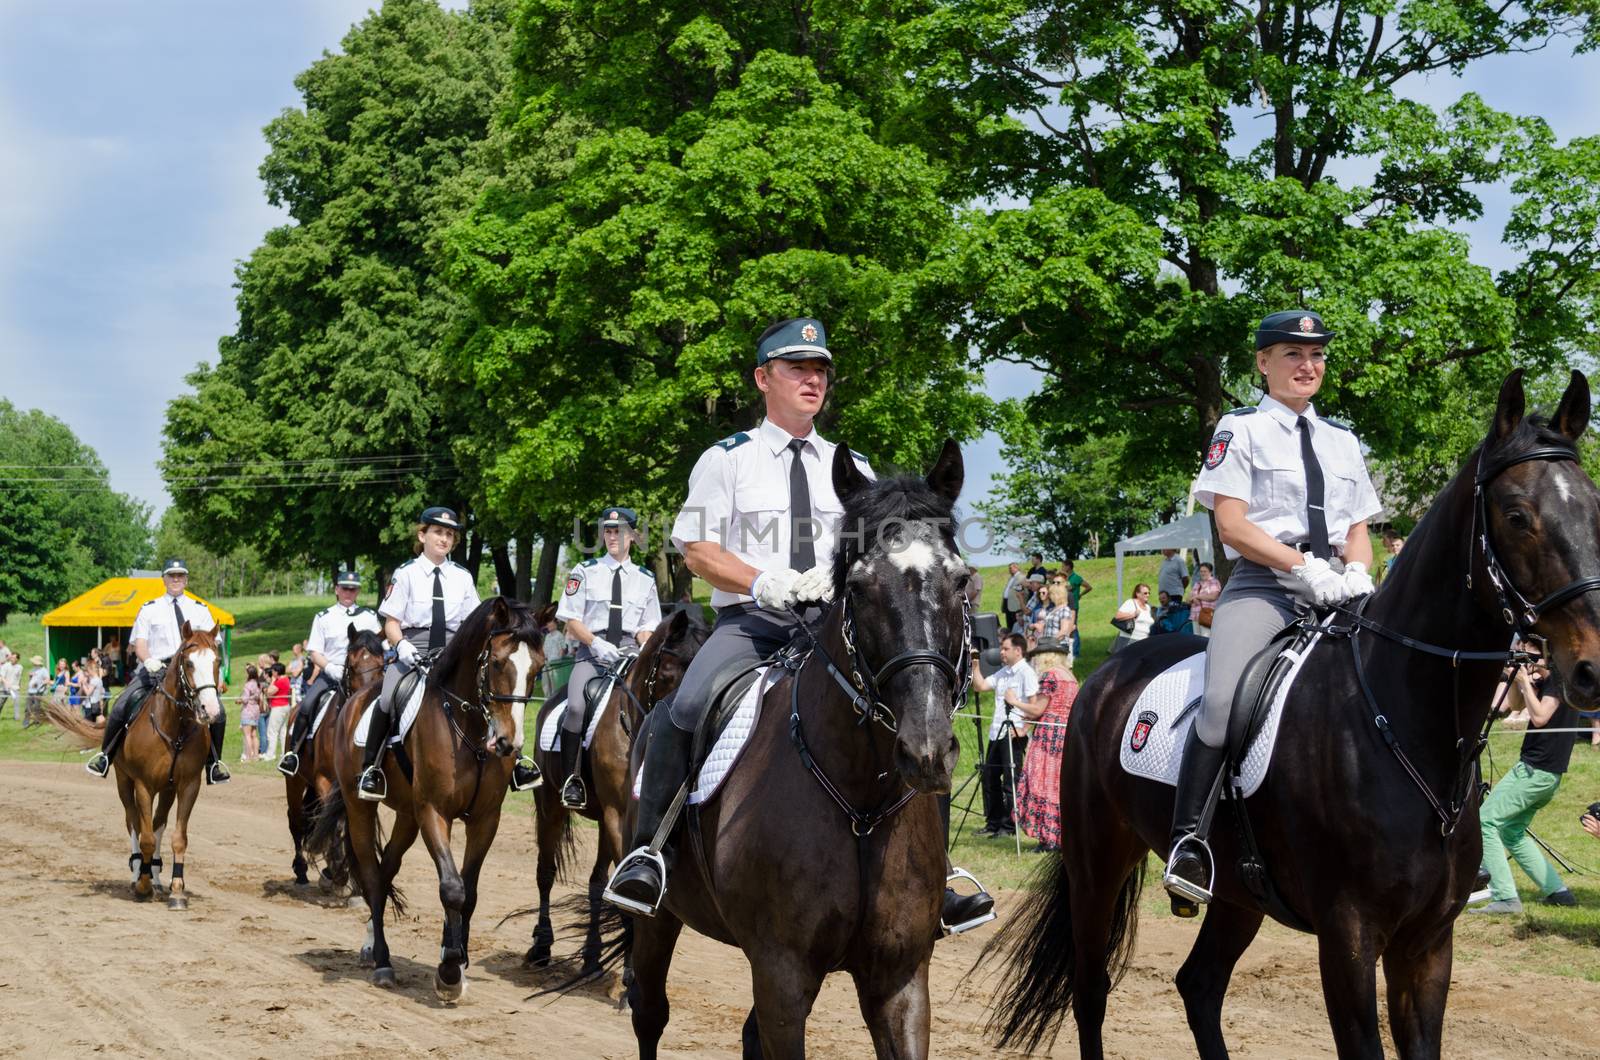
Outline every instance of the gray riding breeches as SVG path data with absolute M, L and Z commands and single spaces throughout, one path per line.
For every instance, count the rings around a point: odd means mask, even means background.
M 413 668 L 396 659 L 385 668 L 381 693 L 378 700 L 378 710 L 389 711 L 391 697 L 401 678 Z M 427 627 L 402 630 L 403 638 L 415 646 L 420 653 L 430 650 L 430 632 Z

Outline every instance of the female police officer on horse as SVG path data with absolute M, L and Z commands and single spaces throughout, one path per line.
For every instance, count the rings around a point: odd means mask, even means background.
M 566 686 L 555 695 L 568 701 L 562 724 L 562 772 L 566 779 L 560 794 L 564 807 L 581 810 L 588 802 L 579 766 L 579 753 L 589 711 L 588 686 L 601 667 L 614 667 L 626 651 L 637 652 L 662 618 L 654 574 L 630 561 L 629 550 L 636 537 L 637 515 L 631 508 L 613 507 L 605 509 L 600 521 L 605 554 L 573 567 L 555 617 L 567 623 L 566 633 L 581 644 Z
M 1195 491 L 1196 500 L 1211 509 L 1227 556 L 1238 561 L 1216 607 L 1208 646 L 1202 707 L 1183 754 L 1173 817 L 1171 852 L 1164 880 L 1176 915 L 1193 917 L 1211 897 L 1212 867 L 1203 824 L 1208 803 L 1217 796 L 1235 688 L 1247 663 L 1304 609 L 1328 607 L 1373 591 L 1367 521 L 1381 511 L 1355 436 L 1346 426 L 1318 416 L 1312 402 L 1324 379 L 1326 345 L 1333 337 L 1316 313 L 1296 310 L 1269 314 L 1256 330 L 1256 362 L 1268 395 L 1259 406 L 1237 409 L 1223 416 L 1207 449 Z

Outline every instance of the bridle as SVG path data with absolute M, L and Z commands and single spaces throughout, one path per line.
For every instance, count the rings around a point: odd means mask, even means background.
M 1518 633 L 1529 633 L 1543 613 L 1577 597 L 1600 589 L 1600 576 L 1575 579 L 1533 604 L 1515 587 L 1496 554 L 1488 533 L 1486 486 L 1508 468 L 1531 461 L 1557 461 L 1579 463 L 1579 455 L 1574 445 L 1549 444 L 1541 446 L 1497 460 L 1485 467 L 1485 452 L 1481 450 L 1474 485 L 1472 536 L 1479 541 L 1489 582 L 1497 594 L 1503 620 Z M 1465 581 L 1469 590 L 1473 585 L 1470 567 Z
M 176 666 L 178 690 L 177 696 L 168 693 L 163 686 L 157 686 L 156 690 L 173 702 L 179 708 L 187 711 L 197 721 L 201 720 L 203 711 L 198 704 L 198 695 L 205 690 L 217 690 L 218 685 L 214 682 L 197 686 L 193 683 L 187 663 L 189 649 L 185 647 L 175 654 L 167 664 L 169 668 Z
M 384 664 L 380 661 L 357 669 L 346 665 L 339 681 L 338 689 L 341 699 L 348 700 L 352 694 L 353 677 L 383 672 Z

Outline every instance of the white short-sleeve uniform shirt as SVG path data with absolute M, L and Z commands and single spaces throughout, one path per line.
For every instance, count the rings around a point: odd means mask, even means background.
M 998 669 L 990 679 L 994 697 L 994 705 L 989 737 L 991 741 L 999 739 L 1008 714 L 1014 723 L 1017 735 L 1021 735 L 1024 716 L 1020 711 L 1006 704 L 1005 695 L 1008 690 L 1016 690 L 1019 699 L 1026 700 L 1037 694 L 1039 686 L 1038 676 L 1026 660 L 1020 660 L 1016 663 Z
M 705 450 L 691 472 L 688 495 L 672 529 L 672 541 L 679 550 L 697 541 L 714 541 L 759 571 L 787 569 L 794 527 L 790 504 L 791 435 L 768 420 L 751 432 L 737 433 Z M 822 438 L 813 427 L 800 451 L 812 509 L 814 554 L 819 565 L 831 561 L 844 509 L 833 488 L 832 465 L 837 445 Z M 750 595 L 713 588 L 711 603 L 715 609 L 752 600 Z M 858 469 L 869 478 L 875 477 L 865 458 L 851 451 Z
M 621 627 L 625 634 L 648 633 L 662 620 L 656 581 L 652 573 L 630 561 L 621 562 L 607 553 L 574 566 L 569 576 L 556 613 L 558 621 L 579 620 L 596 636 L 604 637 L 609 626 L 612 590 L 615 573 L 620 567 L 623 575 L 621 597 Z
M 319 612 L 314 618 L 306 644 L 308 653 L 317 652 L 323 655 L 329 675 L 336 679 L 341 677 L 349 643 L 348 629 L 352 624 L 360 631 L 368 631 L 381 634 L 381 619 L 370 609 L 356 605 L 346 608 L 335 604 Z
M 1217 497 L 1231 497 L 1248 502 L 1247 519 L 1276 540 L 1295 547 L 1309 540 L 1306 479 L 1296 412 L 1269 396 L 1257 407 L 1233 410 L 1222 417 L 1207 449 L 1195 487 L 1196 501 L 1215 511 Z M 1311 434 L 1312 445 L 1324 477 L 1324 505 L 1330 548 L 1339 553 L 1345 544 L 1350 526 L 1380 514 L 1382 509 L 1366 467 L 1358 439 L 1347 426 L 1318 416 L 1313 405 L 1305 413 Z M 1224 545 L 1226 557 L 1236 560 L 1240 555 L 1233 547 Z
M 170 659 L 182 645 L 181 629 L 174 608 L 174 600 L 184 619 L 194 630 L 209 631 L 217 627 L 214 619 L 206 604 L 186 594 L 175 597 L 166 594 L 148 602 L 138 611 L 130 636 L 133 641 L 146 640 L 149 657 L 163 660 Z
M 429 629 L 432 623 L 433 591 L 435 566 L 423 556 L 418 556 L 397 569 L 378 611 L 381 618 L 395 618 L 403 629 Z M 447 558 L 439 568 L 444 600 L 447 633 L 453 635 L 464 620 L 481 603 L 470 573 Z M 430 645 L 434 650 L 444 645 Z

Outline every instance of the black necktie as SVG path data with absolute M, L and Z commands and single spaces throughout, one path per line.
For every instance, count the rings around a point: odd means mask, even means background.
M 813 540 L 814 532 L 808 482 L 802 460 L 803 439 L 792 439 L 788 446 L 793 455 L 790 474 L 791 541 L 789 566 L 794 570 L 803 572 L 811 569 L 816 563 Z
M 172 597 L 172 604 L 176 621 L 175 634 L 180 646 L 183 638 L 182 631 L 185 620 L 181 609 L 177 597 Z
M 436 567 L 433 573 L 434 580 L 433 589 L 431 622 L 429 636 L 429 648 L 436 651 L 444 645 L 447 635 L 446 616 L 442 582 L 442 568 Z
M 611 589 L 611 597 L 606 635 L 606 639 L 615 647 L 620 647 L 622 635 L 622 596 L 623 570 L 620 565 L 614 570 Z
M 1325 496 L 1325 485 L 1323 473 L 1313 447 L 1310 426 L 1304 415 L 1297 418 L 1307 489 L 1307 516 L 1311 553 L 1318 558 L 1327 559 L 1331 557 L 1324 504 Z

